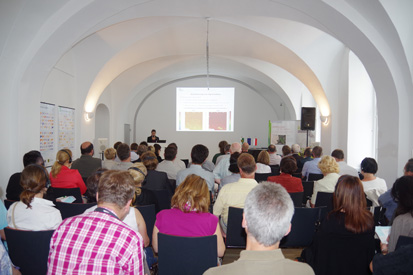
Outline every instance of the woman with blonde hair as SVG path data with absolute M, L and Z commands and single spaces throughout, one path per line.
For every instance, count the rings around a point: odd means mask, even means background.
M 265 150 L 264 150 L 260 152 L 257 158 L 257 164 L 256 162 L 257 168 L 256 173 L 271 173 L 271 168 L 269 165 L 270 160 L 269 153 Z
M 23 189 L 22 193 L 20 195 L 20 201 L 12 204 L 8 210 L 7 217 L 9 227 L 21 230 L 32 230 L 36 231 L 45 230 L 53 230 L 57 228 L 62 221 L 60 211 L 55 208 L 52 202 L 42 198 L 46 192 L 46 186 L 49 179 L 47 173 L 46 169 L 39 165 L 33 165 L 35 164 L 26 166 L 21 175 L 20 183 Z
M 313 192 L 310 204 L 314 209 L 315 205 L 318 192 L 324 192 L 333 193 L 338 179 L 340 178 L 339 171 L 339 167 L 337 163 L 333 157 L 329 156 L 323 156 L 318 164 L 318 167 L 321 171 L 324 177 L 319 180 L 314 182 L 314 187 Z
M 55 188 L 79 188 L 82 195 L 86 192 L 87 188 L 78 170 L 74 169 L 70 169 L 72 161 L 72 154 L 71 150 L 67 149 L 62 149 L 57 152 L 55 164 L 51 168 L 50 176 L 51 186 Z
M 208 211 L 210 203 L 210 195 L 208 187 L 204 179 L 196 175 L 191 174 L 187 176 L 185 180 L 178 186 L 171 202 L 172 209 L 163 210 L 157 214 L 152 240 L 153 249 L 156 253 L 158 250 L 158 232 L 171 235 L 189 237 L 196 237 L 213 235 L 217 235 L 217 240 L 218 256 L 223 257 L 225 250 L 225 246 L 219 225 L 218 218 Z
M 134 197 L 132 201 L 132 206 L 138 206 L 149 205 L 154 204 L 156 212 L 159 212 L 159 204 L 157 199 L 154 193 L 150 190 L 144 188 L 145 180 L 147 174 L 147 170 L 143 163 L 137 162 L 132 165 L 128 170 L 129 173 L 132 177 L 135 183 L 135 188 L 136 188 Z
M 115 161 L 116 155 L 116 150 L 113 148 L 107 148 L 104 152 L 105 159 L 102 164 L 102 168 L 110 170 L 114 170 L 117 165 L 117 162 Z

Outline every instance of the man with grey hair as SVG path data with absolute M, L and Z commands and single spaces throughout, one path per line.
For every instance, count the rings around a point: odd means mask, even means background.
M 241 251 L 240 258 L 235 262 L 218 267 L 211 268 L 204 273 L 204 275 L 224 274 L 228 275 L 235 274 L 315 274 L 309 265 L 285 259 L 279 247 L 280 240 L 291 231 L 291 221 L 294 211 L 293 203 L 287 191 L 280 185 L 268 182 L 263 182 L 250 191 L 246 198 L 245 203 L 242 225 L 247 233 L 247 239 L 246 250 Z
M 292 155 L 296 161 L 297 165 L 297 168 L 296 173 L 298 173 L 302 171 L 303 164 L 301 162 L 302 157 L 299 154 L 299 153 L 301 149 L 299 144 L 294 144 L 291 146 L 292 154 Z
M 215 177 L 215 182 L 219 184 L 220 184 L 220 180 L 224 177 L 233 174 L 228 170 L 230 163 L 230 155 L 236 152 L 242 153 L 241 152 L 241 144 L 236 142 L 237 143 L 232 143 L 229 150 L 230 154 L 224 155 L 220 161 L 217 160 L 217 164 L 214 169 L 213 173 Z

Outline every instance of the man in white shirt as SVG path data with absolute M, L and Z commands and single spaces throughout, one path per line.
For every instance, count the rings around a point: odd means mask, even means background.
M 176 150 L 172 147 L 166 147 L 164 151 L 164 156 L 165 160 L 158 164 L 158 165 L 156 169 L 157 171 L 161 171 L 167 173 L 168 179 L 176 180 L 177 174 L 179 171 L 183 170 L 182 166 L 174 162 L 174 161 L 176 157 Z
M 338 174 L 341 175 L 349 175 L 357 177 L 359 177 L 358 173 L 356 169 L 348 165 L 344 160 L 344 152 L 340 149 L 335 149 L 331 154 L 331 156 L 335 159 L 339 166 L 340 171 L 339 172 Z
M 223 158 L 218 162 L 213 171 L 214 177 L 215 175 L 215 181 L 219 184 L 221 179 L 224 177 L 233 174 L 228 170 L 230 163 L 230 155 L 231 154 L 237 152 L 241 153 L 241 147 L 240 143 L 232 143 L 230 149 L 230 153 L 229 155 L 225 155 L 221 157 Z
M 269 154 L 270 158 L 269 166 L 270 165 L 280 165 L 281 160 L 281 156 L 277 155 L 276 152 L 277 152 L 276 147 L 274 144 L 272 144 L 268 146 L 268 150 L 267 150 Z

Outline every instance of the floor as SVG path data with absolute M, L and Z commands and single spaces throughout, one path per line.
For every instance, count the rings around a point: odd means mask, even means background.
M 224 255 L 223 260 L 223 264 L 227 264 L 233 262 L 239 258 L 240 252 L 244 249 L 228 248 L 227 248 Z M 301 255 L 301 252 L 303 248 L 284 248 L 286 249 L 282 249 L 283 255 L 284 253 L 285 258 L 293 260 Z

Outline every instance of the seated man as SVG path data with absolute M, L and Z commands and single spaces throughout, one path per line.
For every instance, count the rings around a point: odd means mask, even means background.
M 224 274 L 315 274 L 309 265 L 285 259 L 279 246 L 280 240 L 291 231 L 291 222 L 294 211 L 294 207 L 289 195 L 282 186 L 266 182 L 264 182 L 259 185 L 250 191 L 246 198 L 242 225 L 247 233 L 246 250 L 241 251 L 240 258 L 235 262 L 218 267 L 210 268 L 203 275 Z
M 241 152 L 241 147 L 240 143 L 232 143 L 229 150 L 229 154 L 221 156 L 222 158 L 221 160 L 217 160 L 217 164 L 214 169 L 213 172 L 215 177 L 215 181 L 219 184 L 221 179 L 227 176 L 233 174 L 228 170 L 230 163 L 230 155 L 236 152 L 242 153 Z
M 120 170 L 127 170 L 132 166 L 131 157 L 131 151 L 129 145 L 125 143 L 123 143 L 119 145 L 117 150 L 117 154 L 121 162 L 117 163 L 117 166 L 113 167 L 113 169 Z
M 213 207 L 213 214 L 219 217 L 220 215 L 220 224 L 222 229 L 224 233 L 226 233 L 227 227 L 228 215 L 228 211 L 230 206 L 234 207 L 243 208 L 246 196 L 254 187 L 258 185 L 255 179 L 256 164 L 253 156 L 247 153 L 242 153 L 238 158 L 237 163 L 239 170 L 241 178 L 236 182 L 227 184 L 221 189 L 219 193 L 216 201 Z
M 65 219 L 52 236 L 48 261 L 48 274 L 144 274 L 143 255 L 143 242 L 142 237 L 122 221 L 129 212 L 130 205 L 135 192 L 134 181 L 127 171 L 108 171 L 103 173 L 98 185 L 97 195 L 98 207 L 94 211 Z
M 272 144 L 268 146 L 268 152 L 270 157 L 270 161 L 269 165 L 280 165 L 281 160 L 281 156 L 280 156 L 276 154 L 277 150 L 275 145 L 273 144 Z
M 99 158 L 95 158 L 93 157 L 94 153 L 94 148 L 92 143 L 90 142 L 83 142 L 80 148 L 81 150 L 81 157 L 72 162 L 71 169 L 77 169 L 82 177 L 83 178 L 88 178 L 94 172 L 102 166 L 102 162 Z
M 166 147 L 164 151 L 164 158 L 165 158 L 162 162 L 158 164 L 156 170 L 159 171 L 167 173 L 168 179 L 176 180 L 177 174 L 179 171 L 183 170 L 181 166 L 176 164 L 174 161 L 176 157 L 176 150 L 172 147 Z
M 315 146 L 312 151 L 312 154 L 314 159 L 310 161 L 305 162 L 303 166 L 302 173 L 302 177 L 304 180 L 308 180 L 308 175 L 311 174 L 322 174 L 321 170 L 318 168 L 318 164 L 321 159 L 322 153 L 322 147 L 318 146 Z
M 349 175 L 357 177 L 359 177 L 358 173 L 356 169 L 348 165 L 344 160 L 344 154 L 343 150 L 339 149 L 335 149 L 331 154 L 331 155 L 336 161 L 338 163 L 340 172 L 337 174 L 342 175 Z

